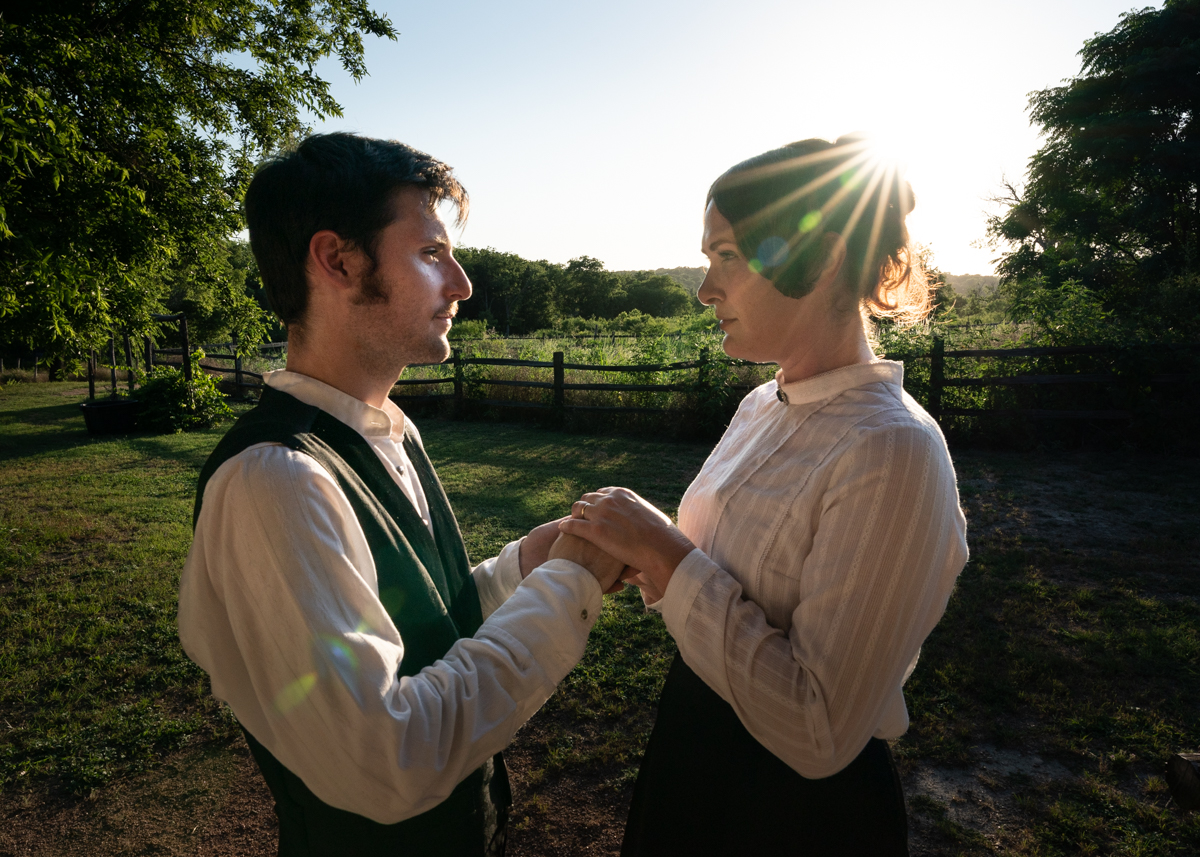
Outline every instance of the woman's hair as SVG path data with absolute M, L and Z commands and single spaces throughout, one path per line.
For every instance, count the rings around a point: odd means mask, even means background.
M 878 160 L 865 137 L 848 135 L 833 143 L 818 138 L 795 142 L 739 163 L 720 176 L 709 189 L 708 199 L 732 225 L 739 248 L 753 270 L 770 280 L 782 294 L 798 299 L 811 291 L 819 277 L 826 250 L 824 234 L 838 233 L 847 245 L 843 274 L 858 308 L 871 315 L 909 323 L 925 317 L 930 307 L 930 292 L 916 252 L 910 245 L 905 219 L 915 206 L 911 187 L 895 166 Z

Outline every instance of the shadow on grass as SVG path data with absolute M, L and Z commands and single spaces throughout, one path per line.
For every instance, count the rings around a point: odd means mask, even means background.
M 0 425 L 5 425 L 6 430 L 0 434 L 0 461 L 14 460 L 44 453 L 69 449 L 90 441 L 78 403 L 68 402 L 58 404 L 3 411 L 0 415 Z

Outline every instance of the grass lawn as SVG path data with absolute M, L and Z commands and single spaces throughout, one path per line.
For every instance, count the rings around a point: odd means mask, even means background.
M 973 557 L 907 688 L 913 727 L 895 746 L 909 798 L 914 854 L 1109 854 L 1180 855 L 1200 853 L 1200 815 L 1182 816 L 1171 805 L 1161 773 L 1169 753 L 1200 750 L 1200 507 L 1198 462 L 1107 454 L 1033 455 L 967 452 L 956 456 Z M 194 853 L 224 794 L 248 794 L 220 833 L 228 849 L 206 847 L 205 853 L 271 853 L 269 820 L 247 823 L 247 813 L 270 814 L 261 788 L 249 777 L 234 722 L 208 695 L 206 679 L 180 652 L 175 629 L 175 588 L 188 545 L 195 476 L 223 429 L 187 435 L 91 439 L 82 428 L 79 385 L 39 383 L 0 387 L 0 828 L 27 830 L 20 843 L 0 831 L 0 856 L 38 838 L 55 841 L 46 819 L 93 843 L 93 853 Z M 618 841 L 629 792 L 673 647 L 658 617 L 644 615 L 636 596 L 610 595 L 583 662 L 520 735 L 510 755 L 518 795 L 511 854 L 608 853 Z M 629 485 L 671 511 L 708 452 L 705 446 L 555 433 L 522 425 L 422 421 L 423 438 L 459 517 L 472 560 L 484 559 L 537 523 L 562 514 L 581 491 L 607 484 Z M 104 837 L 115 816 L 102 808 L 124 802 L 125 845 Z

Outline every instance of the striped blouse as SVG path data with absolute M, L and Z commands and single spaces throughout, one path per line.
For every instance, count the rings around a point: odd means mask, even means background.
M 907 730 L 908 718 L 902 687 L 915 666 L 922 643 L 939 620 L 967 557 L 964 517 L 960 509 L 953 466 L 937 424 L 903 389 L 903 364 L 883 360 L 846 367 L 781 387 L 776 379 L 751 392 L 681 502 L 678 526 L 698 547 L 680 564 L 658 605 L 686 663 L 735 710 L 751 735 L 805 778 L 829 777 L 850 763 L 872 737 L 895 738 Z

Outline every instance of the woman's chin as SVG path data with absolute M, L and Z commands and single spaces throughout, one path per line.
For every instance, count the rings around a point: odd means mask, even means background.
M 726 331 L 721 344 L 723 350 L 726 355 L 733 359 L 752 360 L 753 362 L 754 358 L 749 352 L 753 349 L 747 349 L 735 338 L 734 338 Z

